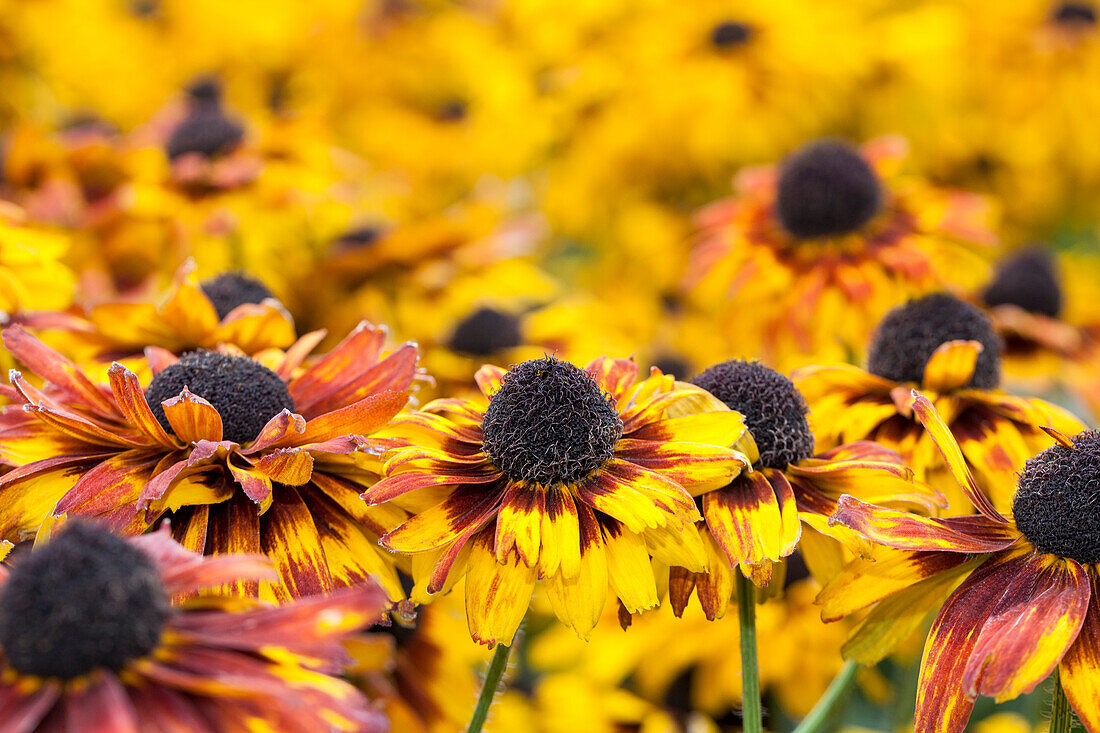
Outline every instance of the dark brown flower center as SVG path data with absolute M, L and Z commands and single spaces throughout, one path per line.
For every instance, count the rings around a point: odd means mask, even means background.
M 1041 452 L 1027 461 L 1019 477 L 1017 491 L 1013 500 L 1013 516 L 1019 531 L 1041 551 L 1087 563 L 1100 563 L 1100 433 L 1094 430 L 1080 433 L 1073 440 L 1076 447 L 1072 449 L 1056 445 Z
M 274 296 L 270 290 L 260 281 L 240 272 L 226 272 L 201 282 L 199 287 L 211 302 L 216 310 L 219 319 L 223 319 L 237 307 L 243 304 L 257 304 Z
M 516 316 L 490 308 L 484 307 L 473 312 L 458 324 L 448 342 L 449 347 L 454 351 L 475 356 L 487 357 L 517 346 L 521 343 L 521 337 L 519 320 Z
M 796 151 L 785 160 L 782 166 L 777 188 L 776 215 L 782 227 L 791 235 L 800 239 L 812 239 L 846 234 L 858 230 L 875 216 L 881 206 L 882 194 L 879 180 L 875 172 L 857 149 L 843 142 L 835 140 L 823 140 L 811 143 Z
M 189 86 L 189 113 L 174 129 L 166 145 L 166 152 L 171 161 L 189 153 L 198 153 L 208 159 L 232 152 L 243 140 L 244 128 L 235 121 L 228 118 L 222 110 L 220 85 L 215 79 L 204 78 Z
M 713 47 L 723 50 L 743 45 L 752 39 L 753 32 L 750 26 L 741 22 L 730 20 L 726 20 L 715 25 L 710 32 L 710 41 Z
M 208 401 L 218 412 L 222 421 L 224 439 L 243 444 L 254 440 L 268 421 L 285 409 L 293 412 L 294 404 L 284 382 L 277 374 L 250 358 L 226 355 L 211 351 L 200 350 L 184 354 L 177 362 L 158 373 L 145 391 L 145 398 L 157 419 L 165 430 L 171 433 L 172 429 L 167 419 L 162 403 L 179 395 L 184 388 Z
M 1097 22 L 1097 10 L 1092 3 L 1075 0 L 1060 3 L 1053 7 L 1050 13 L 1050 19 L 1060 25 L 1085 28 L 1095 26 Z
M 991 390 L 999 385 L 1001 373 L 1000 351 L 1003 343 L 994 330 L 987 316 L 977 308 L 950 295 L 939 293 L 911 301 L 890 311 L 878 324 L 869 350 L 868 370 L 874 374 L 893 381 L 922 383 L 926 363 L 943 343 L 955 340 L 972 340 L 980 342 L 984 348 L 978 359 L 972 376 L 967 386 Z
M 26 675 L 72 679 L 102 668 L 117 672 L 132 660 L 146 655 L 155 648 L 171 609 L 157 569 L 146 555 L 122 539 L 90 524 L 72 523 L 45 545 L 16 562 L 6 583 L 0 589 L 0 649 L 13 668 Z
M 504 377 L 500 389 L 492 396 L 482 424 L 484 449 L 495 464 L 511 479 L 533 484 L 554 485 L 573 483 L 587 476 L 610 459 L 623 430 L 622 421 L 610 396 L 603 392 L 591 375 L 569 363 L 548 356 L 541 359 L 527 361 L 511 368 Z
M 1025 250 L 1004 260 L 998 265 L 995 277 L 982 295 L 987 306 L 1014 305 L 1026 311 L 1056 318 L 1062 309 L 1062 293 L 1053 258 L 1046 250 L 1036 248 Z
M 759 466 L 784 469 L 790 464 L 812 456 L 814 448 L 814 439 L 807 420 L 808 408 L 802 395 L 787 377 L 757 362 L 738 360 L 731 360 L 712 366 L 692 379 L 692 383 L 706 390 L 744 417 L 746 425 L 760 453 Z

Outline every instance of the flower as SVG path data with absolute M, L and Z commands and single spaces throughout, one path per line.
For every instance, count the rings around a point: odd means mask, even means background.
M 172 287 L 157 303 L 131 300 L 101 303 L 90 308 L 86 320 L 73 320 L 69 328 L 71 345 L 67 349 L 80 363 L 102 368 L 116 360 L 137 371 L 145 367 L 144 352 L 151 349 L 178 355 L 197 349 L 213 349 L 221 345 L 232 345 L 250 356 L 269 349 L 285 349 L 295 342 L 296 336 L 293 319 L 283 306 L 261 282 L 243 273 L 228 272 L 199 281 L 195 276 L 195 262 L 189 259 L 176 273 Z
M 976 285 L 986 268 L 976 251 L 996 241 L 987 226 L 988 203 L 980 197 L 960 192 L 942 192 L 899 172 L 906 144 L 898 138 L 881 138 L 858 149 L 834 140 L 816 140 L 793 152 L 780 166 L 746 169 L 737 176 L 735 197 L 714 203 L 698 214 L 699 236 L 684 283 L 697 304 L 708 312 L 721 311 L 732 345 L 786 369 L 813 359 L 837 359 L 862 350 L 873 323 L 902 296 L 920 295 L 952 283 Z M 757 315 L 749 321 L 735 317 L 748 307 Z M 837 323 L 837 329 L 821 329 L 820 323 Z
M 483 644 L 510 643 L 526 611 L 537 578 L 543 578 L 557 617 L 586 638 L 600 617 L 609 584 L 630 613 L 659 605 L 649 554 L 702 571 L 706 559 L 694 523 L 699 517 L 692 495 L 727 483 L 748 461 L 730 448 L 745 430 L 741 418 L 705 392 L 655 371 L 635 385 L 639 367 L 628 359 L 599 358 L 582 369 L 549 356 L 503 369 L 484 365 L 476 379 L 487 400 L 450 398 L 432 401 L 420 411 L 400 416 L 385 435 L 407 443 L 386 454 L 385 478 L 363 493 L 367 504 L 407 506 L 413 516 L 382 538 L 382 544 L 395 552 L 412 554 L 416 601 L 447 589 L 465 575 L 466 608 L 471 637 Z
M 1020 474 L 1009 517 L 995 509 L 988 494 L 968 470 L 959 444 L 930 400 L 914 391 L 912 408 L 942 452 L 952 475 L 980 513 L 941 519 L 915 516 L 843 497 L 831 521 L 848 527 L 886 547 L 872 559 L 857 559 L 820 594 L 824 620 L 836 619 L 861 609 L 871 609 L 856 632 L 866 656 L 876 658 L 917 627 L 950 591 L 933 623 L 925 645 L 916 705 L 916 731 L 963 731 L 979 694 L 1005 701 L 1032 690 L 1056 668 L 1069 701 L 1088 730 L 1100 730 L 1100 711 L 1094 703 L 1100 693 L 1100 610 L 1097 596 L 1100 526 L 1092 507 L 1100 474 L 1100 432 L 1086 431 L 1071 439 L 1048 427 L 1057 444 L 1029 458 Z
M 907 395 L 918 386 L 943 414 L 970 467 L 982 477 L 998 507 L 1006 508 L 1014 491 L 1014 474 L 1029 456 L 1051 444 L 1051 439 L 1039 426 L 1048 425 L 1072 434 L 1084 428 L 1079 421 L 1065 410 L 1042 400 L 1011 395 L 998 388 L 1001 378 L 1000 351 L 1003 345 L 986 316 L 973 306 L 945 294 L 932 294 L 893 309 L 881 322 L 871 344 L 867 371 L 851 365 L 807 366 L 794 371 L 793 378 L 813 410 L 816 440 L 826 448 L 845 442 L 871 440 L 898 452 L 920 479 L 948 491 L 933 442 L 911 410 Z M 949 495 L 953 508 L 966 501 L 964 495 Z
M 386 721 L 355 688 L 335 676 L 341 671 L 345 656 L 340 641 L 378 619 L 387 605 L 385 594 L 372 583 L 277 608 L 243 605 L 233 600 L 192 596 L 203 588 L 244 577 L 257 578 L 272 575 L 264 559 L 250 554 L 207 558 L 173 542 L 167 529 L 125 540 L 91 524 L 73 522 L 8 569 L 0 567 L 0 711 L 6 730 L 133 731 L 162 729 L 167 718 L 182 729 L 227 732 L 262 726 L 284 731 L 386 731 Z
M 367 510 L 356 496 L 377 477 L 368 436 L 395 415 L 406 402 L 416 367 L 416 348 L 408 343 L 382 358 L 387 331 L 363 323 L 329 354 L 300 366 L 323 334 L 308 334 L 284 352 L 267 352 L 266 365 L 232 351 L 195 351 L 178 357 L 159 351 L 149 365 L 155 376 L 143 391 L 136 374 L 116 363 L 109 370 L 110 386 L 95 384 L 68 360 L 16 326 L 2 333 L 8 350 L 49 383 L 42 389 L 33 388 L 18 372 L 11 373 L 13 404 L 0 415 L 1 459 L 15 468 L 0 479 L 0 538 L 12 540 L 35 533 L 49 516 L 64 514 L 95 517 L 120 533 L 137 534 L 170 516 L 174 538 L 189 549 L 212 555 L 235 551 L 263 552 L 273 560 L 280 577 L 274 584 L 235 583 L 226 591 L 282 600 L 314 594 L 375 576 L 394 599 L 403 597 L 391 557 L 376 547 L 377 537 L 405 517 L 391 508 Z
M 928 512 L 943 502 L 943 497 L 929 488 L 912 483 L 912 473 L 894 452 L 870 442 L 849 443 L 815 455 L 805 402 L 795 385 L 781 374 L 757 362 L 731 360 L 711 367 L 691 380 L 743 416 L 748 430 L 736 447 L 750 457 L 752 470 L 740 473 L 726 484 L 701 494 L 703 524 L 699 527 L 708 548 L 707 570 L 698 573 L 674 565 L 669 572 L 669 596 L 675 614 L 682 614 L 694 589 L 706 615 L 711 621 L 725 614 L 734 589 L 736 568 L 762 588 L 771 582 L 773 564 L 792 554 L 802 540 L 808 545 L 803 551 L 808 565 L 826 578 L 842 561 L 841 547 L 823 540 L 820 533 L 850 541 L 827 524 L 841 493 L 850 493 Z M 801 523 L 805 522 L 813 531 L 804 533 Z

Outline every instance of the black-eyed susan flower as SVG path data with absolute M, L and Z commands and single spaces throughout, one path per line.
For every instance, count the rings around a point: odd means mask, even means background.
M 731 448 L 745 430 L 741 419 L 705 391 L 656 372 L 636 383 L 638 368 L 631 360 L 602 357 L 582 369 L 549 356 L 504 369 L 485 365 L 476 378 L 487 400 L 443 398 L 399 418 L 386 433 L 407 443 L 387 454 L 384 479 L 363 493 L 368 504 L 399 504 L 413 515 L 382 538 L 384 547 L 413 555 L 414 601 L 445 590 L 465 576 L 466 611 L 472 638 L 488 645 L 510 643 L 526 611 L 536 580 L 542 578 L 557 617 L 587 638 L 604 608 L 609 584 L 629 613 L 656 606 L 659 600 L 649 554 L 694 571 L 704 570 L 707 558 L 694 524 L 699 516 L 692 496 L 723 485 L 747 463 L 745 457 Z
M 197 349 L 214 349 L 221 345 L 233 346 L 248 355 L 291 347 L 296 338 L 293 318 L 262 282 L 242 272 L 227 272 L 201 280 L 195 276 L 195 262 L 189 259 L 176 273 L 170 290 L 154 299 L 114 301 L 92 305 L 83 321 L 73 321 L 71 329 L 71 353 L 90 368 L 105 368 L 114 360 L 138 371 L 145 366 L 143 357 L 147 349 L 163 350 L 177 356 Z
M 320 334 L 304 337 L 284 352 L 268 352 L 267 366 L 237 352 L 195 350 L 178 358 L 163 351 L 150 364 L 155 377 L 143 390 L 136 374 L 117 364 L 109 369 L 110 386 L 94 383 L 71 362 L 16 326 L 3 332 L 6 347 L 19 361 L 32 366 L 48 384 L 36 390 L 17 371 L 11 374 L 14 402 L 2 414 L 3 461 L 14 468 L 0 480 L 0 537 L 13 540 L 34 534 L 49 517 L 59 515 L 94 517 L 121 533 L 139 533 L 171 517 L 173 537 L 190 549 L 208 554 L 244 551 L 268 554 L 278 570 L 279 580 L 271 584 L 239 583 L 226 590 L 282 600 L 318 593 L 375 576 L 395 600 L 403 595 L 390 557 L 376 547 L 377 538 L 405 518 L 391 507 L 367 509 L 357 497 L 376 477 L 377 466 L 368 437 L 404 406 L 416 367 L 416 348 L 407 344 L 383 356 L 387 331 L 363 324 L 332 351 L 301 367 Z
M 247 730 L 314 731 L 386 731 L 386 721 L 358 690 L 337 677 L 346 659 L 340 641 L 379 619 L 387 604 L 386 595 L 372 583 L 274 608 L 193 595 L 219 583 L 271 576 L 271 569 L 260 556 L 240 554 L 208 559 L 175 543 L 167 530 L 125 540 L 91 524 L 71 523 L 56 532 L 49 542 L 0 572 L 0 717 L 6 731 L 130 731 L 173 730 L 224 732 Z
M 1011 395 L 1000 389 L 1002 341 L 980 309 L 941 292 L 914 300 L 891 311 L 880 323 L 870 346 L 867 371 L 851 365 L 809 366 L 795 371 L 794 378 L 813 410 L 816 440 L 827 448 L 849 441 L 872 440 L 899 453 L 920 479 L 948 492 L 935 445 L 911 410 L 908 394 L 915 386 L 930 398 L 960 444 L 968 466 L 984 479 L 997 506 L 1005 510 L 1014 490 L 1014 475 L 1029 456 L 1050 445 L 1052 440 L 1039 426 L 1047 425 L 1072 434 L 1084 428 L 1079 421 L 1065 410 L 1042 400 Z M 966 503 L 963 495 L 950 497 Z
M 709 312 L 720 311 L 732 349 L 762 356 L 784 369 L 815 359 L 847 359 L 850 353 L 861 353 L 873 325 L 902 296 L 918 295 L 953 284 L 977 286 L 987 269 L 976 251 L 995 242 L 987 223 L 990 206 L 980 197 L 956 191 L 938 191 L 900 171 L 906 143 L 896 138 L 881 138 L 858 149 L 837 140 L 815 140 L 789 155 L 781 166 L 747 169 L 738 175 L 736 196 L 713 204 L 698 214 L 699 238 L 685 282 L 696 302 Z M 748 323 L 736 316 L 751 307 L 755 317 Z M 821 323 L 837 324 L 835 329 L 822 329 Z
M 1100 730 L 1100 712 L 1095 703 L 1100 691 L 1100 612 L 1097 608 L 1098 577 L 1094 565 L 1100 560 L 1099 529 L 1093 509 L 1100 475 L 1100 433 L 1085 430 L 1071 439 L 1051 429 L 1058 443 L 1029 458 L 1019 475 L 1010 517 L 996 510 L 989 495 L 969 471 L 962 452 L 947 425 L 928 399 L 914 392 L 912 408 L 942 452 L 952 475 L 980 513 L 939 519 L 909 515 L 843 496 L 833 520 L 886 547 L 874 560 L 858 559 L 824 590 L 820 600 L 826 620 L 871 607 L 856 632 L 863 648 L 882 652 L 913 628 L 950 593 L 934 620 L 925 646 L 916 705 L 916 731 L 963 731 L 978 695 L 1006 701 L 1035 688 L 1057 667 L 1066 696 L 1089 731 Z
M 682 613 L 694 589 L 709 619 L 724 615 L 736 582 L 733 573 L 740 572 L 763 588 L 769 584 L 774 564 L 793 553 L 803 536 L 802 521 L 815 531 L 833 534 L 827 522 L 841 494 L 850 493 L 929 511 L 942 499 L 935 491 L 912 483 L 912 473 L 894 452 L 868 441 L 848 444 L 817 454 L 807 419 L 808 408 L 800 392 L 787 377 L 757 362 L 733 360 L 714 365 L 691 380 L 743 416 L 748 430 L 737 447 L 749 456 L 753 470 L 740 473 L 724 486 L 703 493 L 700 498 L 708 558 L 706 572 L 692 572 L 682 567 L 671 567 L 668 592 L 674 611 Z M 840 547 L 832 548 L 814 535 L 804 553 L 821 572 L 840 563 Z

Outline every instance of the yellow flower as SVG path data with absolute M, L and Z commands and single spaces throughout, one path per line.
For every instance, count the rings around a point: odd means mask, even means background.
M 916 386 L 933 401 L 959 443 L 967 466 L 984 480 L 997 508 L 1006 509 L 1014 491 L 1016 474 L 1027 458 L 1053 442 L 1041 428 L 1046 425 L 1071 434 L 1083 429 L 1079 420 L 1064 410 L 1041 400 L 1011 395 L 1000 389 L 1000 340 L 987 317 L 975 307 L 944 294 L 933 294 L 894 309 L 880 323 L 870 349 L 867 371 L 851 365 L 808 366 L 795 371 L 793 378 L 812 409 L 814 433 L 821 448 L 853 441 L 871 440 L 897 452 L 920 479 L 948 493 L 950 489 L 935 444 L 910 409 L 908 393 Z M 966 511 L 967 499 L 956 491 L 948 494 L 954 511 Z
M 694 523 L 699 517 L 693 496 L 726 483 L 745 466 L 745 457 L 730 448 L 745 430 L 741 418 L 702 390 L 654 372 L 636 384 L 638 368 L 631 360 L 600 358 L 583 370 L 548 356 L 504 370 L 486 365 L 476 379 L 488 401 L 446 397 L 400 417 L 386 435 L 406 443 L 387 454 L 384 479 L 363 494 L 369 505 L 396 503 L 410 510 L 412 517 L 381 539 L 384 547 L 412 555 L 416 601 L 447 589 L 465 576 L 466 610 L 472 638 L 487 645 L 510 644 L 527 608 L 537 578 L 542 578 L 558 618 L 587 638 L 604 608 L 609 584 L 630 613 L 657 606 L 659 602 L 649 554 L 701 571 L 707 560 Z
M 987 226 L 989 202 L 971 194 L 938 191 L 900 171 L 906 145 L 898 138 L 882 138 L 857 150 L 836 140 L 813 141 L 789 156 L 780 167 L 748 168 L 738 175 L 736 196 L 713 204 L 698 214 L 699 238 L 685 282 L 695 303 L 706 312 L 719 314 L 721 329 L 735 353 L 764 356 L 782 369 L 816 360 L 847 359 L 850 353 L 860 354 L 875 321 L 901 298 L 951 286 L 975 286 L 985 275 L 985 264 L 974 251 L 995 241 Z M 751 320 L 739 317 L 748 308 L 755 314 Z

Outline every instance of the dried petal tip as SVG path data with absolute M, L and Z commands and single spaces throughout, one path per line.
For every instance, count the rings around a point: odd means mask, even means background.
M 622 421 L 610 397 L 602 391 L 591 375 L 569 363 L 549 356 L 528 361 L 513 367 L 504 375 L 500 389 L 492 396 L 482 425 L 484 449 L 496 465 L 512 480 L 545 485 L 559 485 L 579 481 L 610 459 L 623 430 Z
M 857 149 L 836 139 L 813 142 L 794 152 L 783 163 L 777 187 L 776 214 L 781 225 L 789 234 L 800 239 L 811 239 L 848 234 L 859 229 L 876 215 L 881 205 L 882 191 L 877 175 Z
M 868 370 L 874 374 L 893 381 L 922 383 L 927 362 L 941 345 L 954 340 L 977 341 L 984 347 L 977 360 L 972 376 L 966 386 L 982 389 L 994 389 L 999 385 L 1001 373 L 1000 354 L 1003 343 L 994 330 L 987 316 L 977 308 L 950 295 L 941 293 L 913 300 L 888 312 L 878 325 L 869 350 Z
M 146 655 L 155 648 L 171 609 L 156 567 L 145 554 L 122 539 L 89 523 L 71 523 L 47 543 L 16 563 L 0 591 L 0 649 L 13 668 L 28 675 L 74 679 L 100 668 L 118 672 L 130 661 Z
M 759 466 L 785 469 L 789 463 L 797 462 L 811 456 L 814 449 L 814 439 L 807 420 L 808 407 L 802 395 L 788 378 L 758 362 L 731 360 L 712 366 L 692 379 L 692 383 L 706 390 L 742 415 L 760 453 Z

